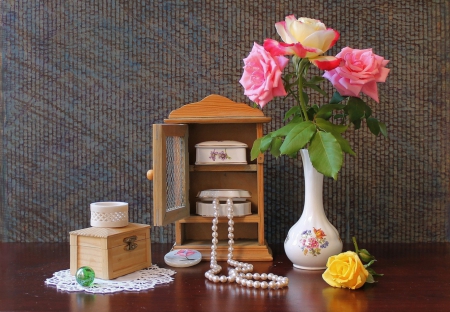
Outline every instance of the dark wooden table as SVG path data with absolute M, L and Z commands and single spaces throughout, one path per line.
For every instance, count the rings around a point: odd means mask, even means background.
M 450 311 L 450 244 L 376 244 L 363 246 L 379 258 L 375 268 L 386 275 L 376 284 L 366 285 L 358 290 L 336 289 L 329 286 L 322 280 L 321 271 L 306 271 L 295 269 L 285 255 L 282 246 L 272 246 L 274 253 L 274 262 L 253 262 L 256 272 L 269 272 L 290 277 L 289 288 L 278 290 L 251 289 L 235 284 L 214 284 L 204 279 L 204 272 L 209 268 L 209 262 L 203 262 L 191 268 L 174 268 L 177 272 L 173 282 L 144 292 L 125 292 L 102 295 L 96 294 L 59 292 L 55 287 L 45 285 L 44 281 L 57 271 L 69 268 L 69 244 L 27 243 L 0 243 L 0 311 L 184 311 L 357 311 Z M 167 267 L 163 260 L 164 254 L 170 250 L 170 244 L 152 244 L 152 261 L 160 267 Z

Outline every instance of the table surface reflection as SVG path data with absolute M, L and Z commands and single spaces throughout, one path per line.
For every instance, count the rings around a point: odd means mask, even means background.
M 205 280 L 204 273 L 209 267 L 209 262 L 203 262 L 191 268 L 173 268 L 177 273 L 173 282 L 157 286 L 153 289 L 141 292 L 124 292 L 112 294 L 96 294 L 60 292 L 55 287 L 45 285 L 44 281 L 57 271 L 69 268 L 69 244 L 61 243 L 0 243 L 0 267 L 1 272 L 0 311 L 144 311 L 148 310 L 165 311 L 415 311 L 447 311 L 450 306 L 450 270 L 447 265 L 450 259 L 450 243 L 394 244 L 373 244 L 364 246 L 377 257 L 376 270 L 386 275 L 379 278 L 377 284 L 367 284 L 359 290 L 336 289 L 329 286 L 321 279 L 322 271 L 306 271 L 293 268 L 291 262 L 286 258 L 282 245 L 271 246 L 274 254 L 274 260 L 270 262 L 254 262 L 254 272 L 268 272 L 289 277 L 290 282 L 288 288 L 277 290 L 267 290 L 248 288 L 234 284 L 215 284 Z M 152 244 L 152 262 L 160 267 L 167 267 L 163 260 L 164 254 L 168 252 L 171 246 L 167 244 Z M 345 249 L 352 249 L 348 244 Z M 219 263 L 225 268 L 226 263 Z

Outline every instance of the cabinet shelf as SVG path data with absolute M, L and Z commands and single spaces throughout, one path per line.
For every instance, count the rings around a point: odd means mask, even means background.
M 233 255 L 243 261 L 253 261 L 256 259 L 259 261 L 273 261 L 272 250 L 268 247 L 267 243 L 260 245 L 256 239 L 234 239 Z M 202 260 L 210 260 L 211 254 L 211 240 L 188 240 L 183 243 L 183 248 L 198 250 L 202 255 Z M 228 258 L 228 240 L 219 240 L 217 246 L 217 261 L 226 261 Z
M 257 165 L 255 164 L 249 164 L 245 165 L 237 164 L 231 164 L 229 165 L 190 165 L 189 168 L 190 172 L 209 172 L 213 171 L 230 172 L 243 172 L 247 171 L 252 172 L 256 172 L 257 170 Z
M 196 215 L 190 215 L 192 216 L 179 220 L 180 223 L 212 223 L 212 217 L 207 217 Z M 236 223 L 258 223 L 260 220 L 260 216 L 257 214 L 252 214 L 252 215 L 233 217 L 233 221 Z M 219 223 L 226 223 L 228 222 L 228 218 L 224 216 L 225 217 L 218 217 Z

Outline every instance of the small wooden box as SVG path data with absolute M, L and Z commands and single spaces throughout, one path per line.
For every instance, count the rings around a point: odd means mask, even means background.
M 96 277 L 104 279 L 111 279 L 128 274 L 141 269 L 151 266 L 151 251 L 150 226 L 142 224 L 130 223 L 128 226 L 120 228 L 102 228 L 92 227 L 70 232 L 70 266 L 71 274 L 74 275 L 79 267 L 88 266 L 94 270 Z

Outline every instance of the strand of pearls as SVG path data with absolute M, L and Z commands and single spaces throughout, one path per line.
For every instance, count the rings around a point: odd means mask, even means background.
M 287 277 L 279 276 L 271 273 L 267 274 L 251 273 L 254 265 L 233 260 L 234 231 L 233 210 L 233 202 L 230 197 L 227 201 L 228 233 L 228 265 L 235 268 L 229 270 L 229 275 L 218 275 L 223 268 L 217 264 L 218 222 L 219 212 L 218 214 L 219 199 L 215 198 L 212 203 L 214 211 L 212 223 L 212 241 L 211 252 L 210 269 L 205 273 L 205 277 L 209 280 L 215 283 L 235 282 L 243 286 L 266 289 L 279 289 L 287 286 L 289 281 Z

